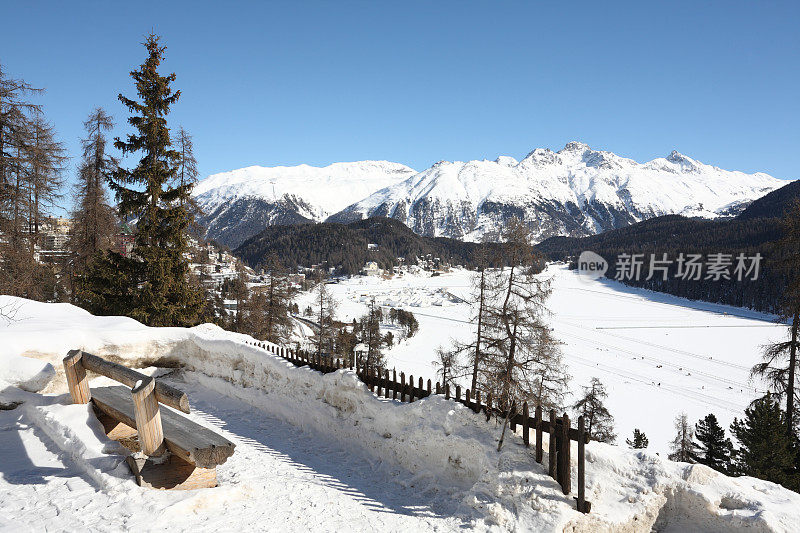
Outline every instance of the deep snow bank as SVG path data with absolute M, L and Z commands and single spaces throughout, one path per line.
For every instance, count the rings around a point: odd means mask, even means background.
M 80 348 L 136 366 L 154 362 L 183 365 L 185 376 L 225 395 L 237 397 L 251 405 L 327 439 L 337 439 L 377 461 L 417 473 L 415 478 L 401 481 L 428 491 L 444 492 L 460 502 L 459 513 L 478 527 L 548 531 L 583 531 L 720 530 L 791 531 L 800 521 L 800 495 L 770 483 L 750 478 L 729 478 L 706 468 L 667 461 L 655 455 L 592 442 L 587 448 L 587 497 L 593 504 L 592 515 L 576 513 L 573 502 L 534 460 L 519 438 L 510 439 L 501 454 L 495 451 L 499 429 L 462 406 L 436 396 L 407 405 L 377 398 L 347 370 L 324 376 L 307 368 L 298 368 L 244 342 L 249 339 L 206 324 L 195 328 L 148 328 L 132 320 L 118 317 L 95 317 L 73 306 L 20 301 L 19 319 L 1 329 L 0 361 L 26 355 L 61 368 L 60 361 L 69 349 Z M 85 420 L 78 420 L 58 438 L 80 440 Z M 57 405 L 37 414 L 49 418 L 49 427 L 57 427 Z M 85 464 L 101 470 L 117 466 L 103 463 L 100 458 L 88 457 Z M 51 387 L 54 392 L 64 392 L 64 384 L 57 380 Z

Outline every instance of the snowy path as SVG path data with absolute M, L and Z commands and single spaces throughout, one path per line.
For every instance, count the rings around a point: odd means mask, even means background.
M 156 523 L 180 523 L 185 530 L 197 527 L 231 530 L 231 517 L 245 529 L 280 531 L 342 531 L 346 530 L 415 531 L 452 531 L 464 524 L 452 517 L 457 503 L 443 495 L 421 491 L 414 487 L 414 473 L 367 460 L 357 449 L 349 450 L 314 433 L 297 428 L 243 402 L 208 389 L 189 380 L 172 383 L 184 389 L 192 400 L 192 419 L 220 431 L 237 444 L 236 453 L 218 469 L 219 488 L 205 491 L 163 492 L 145 490 L 129 483 L 111 488 L 101 486 L 52 441 L 23 408 L 0 412 L 0 523 L 0 531 L 152 529 Z M 4 518 L 4 515 L 29 517 L 25 523 Z M 112 477 L 127 473 L 122 470 L 101 473 Z
M 326 442 L 323 436 L 304 431 L 270 416 L 238 400 L 222 396 L 190 381 L 174 384 L 186 390 L 191 400 L 195 418 L 224 431 L 237 445 L 236 452 L 226 464 L 218 468 L 220 484 L 244 484 L 259 497 L 259 503 L 270 523 L 293 529 L 305 528 L 342 531 L 350 528 L 384 530 L 418 530 L 456 529 L 459 524 L 449 517 L 454 510 L 454 502 L 436 498 L 435 494 L 420 493 L 413 485 L 413 473 L 369 462 L 356 450 L 348 450 L 334 443 Z M 324 514 L 324 525 L 317 521 Z

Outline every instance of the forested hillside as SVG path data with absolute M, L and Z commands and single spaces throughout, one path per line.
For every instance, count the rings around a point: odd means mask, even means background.
M 788 206 L 800 196 L 799 182 L 793 182 L 756 201 L 737 218 L 709 220 L 672 215 L 654 218 L 631 226 L 584 238 L 553 237 L 536 246 L 547 258 L 554 260 L 574 259 L 583 251 L 592 251 L 599 254 L 610 263 L 606 278 L 617 278 L 617 262 L 620 254 L 644 254 L 643 274 L 639 279 L 623 280 L 626 284 L 694 299 L 747 307 L 762 311 L 774 312 L 785 287 L 785 277 L 778 267 L 783 257 L 775 243 L 782 237 L 781 220 Z M 759 252 L 762 257 L 758 279 L 708 279 L 704 276 L 698 280 L 676 278 L 678 266 L 675 260 L 681 254 L 701 254 L 705 259 L 711 254 L 730 254 L 734 260 L 741 253 L 750 258 Z M 660 274 L 646 280 L 651 253 L 660 259 L 666 253 L 671 262 L 666 281 Z
M 330 223 L 283 226 L 272 226 L 244 242 L 234 253 L 251 266 L 256 267 L 263 264 L 267 258 L 274 255 L 287 267 L 315 265 L 325 263 L 329 266 L 339 267 L 339 274 L 357 274 L 367 261 L 376 261 L 381 268 L 388 268 L 396 264 L 398 256 L 404 258 L 412 265 L 416 257 L 424 257 L 430 254 L 432 259 L 437 258 L 446 263 L 474 266 L 480 247 L 487 248 L 491 263 L 499 262 L 500 248 L 499 244 L 484 244 L 472 243 L 446 238 L 430 238 L 417 235 L 398 220 L 376 217 L 348 224 Z M 377 244 L 377 249 L 368 250 L 368 244 Z

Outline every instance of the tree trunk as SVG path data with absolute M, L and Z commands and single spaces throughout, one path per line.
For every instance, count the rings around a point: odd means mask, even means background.
M 791 338 L 788 379 L 787 388 L 787 405 L 786 412 L 788 433 L 791 438 L 794 434 L 793 429 L 794 393 L 795 370 L 798 338 L 798 330 L 800 327 L 800 309 L 796 308 L 793 318 L 791 330 Z
M 509 406 L 506 412 L 506 415 L 504 419 L 504 422 L 499 441 L 497 450 L 500 451 L 504 442 L 504 437 L 509 420 L 512 410 L 512 406 Z
M 471 387 L 473 391 L 477 391 L 477 380 L 479 364 L 481 358 L 480 354 L 482 327 L 482 322 L 484 310 L 484 299 L 485 277 L 485 269 L 481 269 L 481 275 L 479 293 L 479 304 L 478 313 L 477 334 L 475 352 L 473 364 L 473 369 Z

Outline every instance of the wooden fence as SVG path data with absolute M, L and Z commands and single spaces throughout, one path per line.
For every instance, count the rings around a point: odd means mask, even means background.
M 389 371 L 367 366 L 347 367 L 342 359 L 316 354 L 301 350 L 296 351 L 270 343 L 246 341 L 250 344 L 285 359 L 298 367 L 307 366 L 322 373 L 329 373 L 344 368 L 353 369 L 361 380 L 378 396 L 406 402 L 412 402 L 434 394 L 439 394 L 464 405 L 477 413 L 483 413 L 488 421 L 493 415 L 504 420 L 506 412 L 493 404 L 492 394 L 488 394 L 482 402 L 481 391 L 464 390 L 458 385 L 452 391 L 450 386 L 419 377 L 416 381 L 413 375 L 406 376 L 404 372 Z M 531 433 L 534 432 L 535 461 L 543 463 L 543 433 L 549 434 L 548 460 L 548 474 L 559 483 L 564 494 L 571 494 L 571 441 L 577 441 L 577 511 L 590 513 L 591 503 L 585 500 L 585 446 L 590 439 L 582 416 L 578 418 L 577 428 L 571 427 L 570 418 L 566 413 L 559 417 L 554 409 L 549 411 L 549 419 L 544 418 L 540 405 L 535 407 L 531 417 L 529 405 L 525 401 L 520 412 L 513 410 L 509 419 L 509 427 L 516 434 L 517 426 L 521 427 L 524 446 L 531 446 Z

